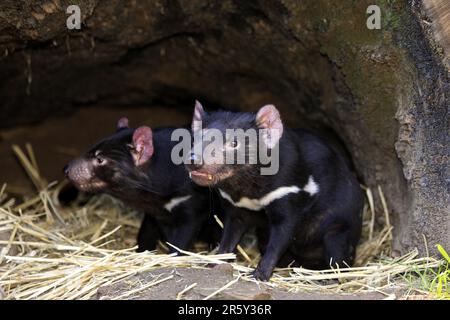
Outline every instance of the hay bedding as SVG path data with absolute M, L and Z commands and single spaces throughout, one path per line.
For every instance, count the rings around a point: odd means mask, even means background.
M 202 252 L 182 252 L 186 255 L 178 256 L 156 252 L 135 253 L 135 239 L 140 222 L 138 214 L 122 206 L 120 202 L 107 196 L 95 196 L 85 203 L 77 202 L 69 207 L 62 207 L 58 201 L 58 195 L 64 183 L 47 183 L 40 175 L 32 148 L 28 145 L 24 153 L 17 145 L 12 148 L 38 191 L 35 195 L 25 197 L 21 203 L 7 195 L 7 186 L 3 185 L 0 192 L 0 299 L 89 299 L 95 296 L 99 287 L 117 283 L 134 275 L 166 267 L 206 268 L 206 264 L 219 264 L 230 263 L 234 270 L 235 280 L 206 297 L 210 299 L 237 281 L 255 281 L 249 275 L 258 258 L 258 254 L 249 248 L 240 248 L 236 263 L 234 254 L 218 254 Z M 376 212 L 373 194 L 370 189 L 366 189 L 367 203 L 364 212 L 363 238 L 357 252 L 356 265 L 352 268 L 316 271 L 299 268 L 277 269 L 268 285 L 290 291 L 307 290 L 339 293 L 381 292 L 388 298 L 394 297 L 390 293 L 406 273 L 436 267 L 441 263 L 433 258 L 417 258 L 417 251 L 398 258 L 389 258 L 392 233 L 388 211 L 382 191 L 379 187 L 377 191 L 384 211 Z M 129 290 L 115 299 L 124 299 L 171 279 L 171 276 L 166 276 Z M 380 214 L 384 223 L 380 228 L 375 219 Z

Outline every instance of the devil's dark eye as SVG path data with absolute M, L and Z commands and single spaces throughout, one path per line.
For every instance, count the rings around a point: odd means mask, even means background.
M 104 163 L 104 159 L 100 157 L 97 156 L 96 159 L 97 164 L 101 164 L 100 165 Z

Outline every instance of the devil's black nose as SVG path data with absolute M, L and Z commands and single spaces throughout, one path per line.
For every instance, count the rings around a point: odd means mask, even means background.
M 193 164 L 197 164 L 199 159 L 199 157 L 193 152 L 191 152 L 190 155 L 189 160 L 190 158 L 190 163 Z
M 63 172 L 66 177 L 68 176 L 69 172 L 69 166 L 67 165 L 65 165 L 63 169 Z
M 189 161 L 188 166 L 191 170 L 195 170 L 201 167 L 200 159 L 202 159 L 196 153 L 192 152 L 189 155 Z

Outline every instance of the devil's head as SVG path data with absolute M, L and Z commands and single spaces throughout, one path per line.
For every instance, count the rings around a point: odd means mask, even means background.
M 94 192 L 118 192 L 128 187 L 135 182 L 140 181 L 140 178 L 145 177 L 144 169 L 149 163 L 153 154 L 153 144 L 152 131 L 149 127 L 143 126 L 136 129 L 128 128 L 128 118 L 121 118 L 117 124 L 117 129 L 116 133 L 102 140 L 96 144 L 87 152 L 82 156 L 73 160 L 64 168 L 64 172 L 67 178 L 81 191 Z
M 263 166 L 274 160 L 274 156 L 278 157 L 278 145 L 283 132 L 283 125 L 278 110 L 272 105 L 263 106 L 256 114 L 251 113 L 218 111 L 209 113 L 205 112 L 201 104 L 196 101 L 192 124 L 192 132 L 194 136 L 194 141 L 187 169 L 189 170 L 191 179 L 196 183 L 203 186 L 214 186 L 232 177 L 239 178 L 242 182 L 264 172 Z M 276 171 L 278 171 L 278 158 L 276 163 Z

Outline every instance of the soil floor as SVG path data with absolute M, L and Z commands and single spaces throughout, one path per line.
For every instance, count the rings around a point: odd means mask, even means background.
M 115 297 L 119 297 L 131 290 L 146 286 L 149 283 L 173 275 L 173 278 L 129 296 L 123 297 L 127 299 L 142 300 L 165 299 L 173 300 L 177 298 L 178 294 L 184 289 L 195 283 L 197 285 L 178 298 L 189 300 L 199 300 L 207 297 L 233 280 L 233 273 L 231 265 L 225 264 L 207 269 L 181 268 L 161 268 L 156 271 L 134 276 L 113 285 L 100 287 L 95 299 L 110 299 Z M 380 293 L 344 294 L 328 294 L 317 292 L 289 292 L 283 289 L 270 287 L 269 285 L 262 283 L 240 280 L 211 298 L 216 299 L 239 300 L 337 300 L 377 300 L 386 298 L 386 296 Z

